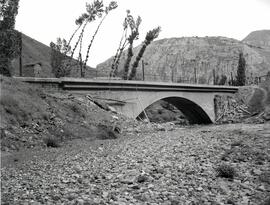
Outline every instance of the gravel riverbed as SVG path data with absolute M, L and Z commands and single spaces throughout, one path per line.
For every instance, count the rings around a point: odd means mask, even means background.
M 244 124 L 178 127 L 169 130 L 157 131 L 145 129 L 124 131 L 118 139 L 89 141 L 85 139 L 71 141 L 59 148 L 49 148 L 37 151 L 27 151 L 2 158 L 1 175 L 1 204 L 78 204 L 82 205 L 97 204 L 196 204 L 260 204 L 266 201 L 270 194 L 270 123 L 265 124 Z M 228 178 L 219 176 L 218 168 L 228 166 L 233 169 L 233 176 Z

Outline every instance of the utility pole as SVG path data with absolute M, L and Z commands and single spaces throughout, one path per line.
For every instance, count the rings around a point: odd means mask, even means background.
M 144 71 L 144 60 L 142 58 L 142 69 L 143 81 L 145 80 Z
M 19 53 L 20 51 L 19 60 L 19 76 L 22 77 L 22 34 L 20 31 L 19 49 L 20 49 Z
M 196 85 L 197 83 L 197 74 L 196 65 L 194 68 L 194 79 Z

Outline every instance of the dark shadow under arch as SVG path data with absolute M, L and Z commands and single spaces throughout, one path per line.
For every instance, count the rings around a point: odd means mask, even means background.
M 204 110 L 198 105 L 195 103 L 185 98 L 179 97 L 167 97 L 169 98 L 164 98 L 159 100 L 163 100 L 173 105 L 177 108 L 185 115 L 188 120 L 190 124 L 208 124 L 212 123 L 211 120 Z

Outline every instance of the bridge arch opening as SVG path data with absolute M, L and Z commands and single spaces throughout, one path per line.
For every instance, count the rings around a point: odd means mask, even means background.
M 158 101 L 162 100 L 172 105 L 182 112 L 185 116 L 186 118 L 189 122 L 189 124 L 210 124 L 211 122 L 211 120 L 205 111 L 197 104 L 196 103 L 185 98 L 179 97 L 168 97 L 158 100 Z M 143 112 L 136 118 L 139 119 L 141 115 L 142 117 L 144 114 Z M 145 108 L 147 110 L 153 103 Z

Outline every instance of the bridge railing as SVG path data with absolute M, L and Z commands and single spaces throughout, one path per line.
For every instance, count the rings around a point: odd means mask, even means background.
M 198 79 L 196 83 L 196 79 L 192 78 L 188 78 L 180 76 L 171 76 L 167 75 L 149 74 L 145 74 L 143 75 L 140 73 L 139 72 L 135 78 L 135 80 L 142 81 L 162 82 L 184 83 L 191 84 L 201 83 L 204 84 L 212 84 L 211 82 L 207 83 L 198 81 Z M 86 78 L 101 79 L 107 79 L 120 80 L 123 78 L 119 77 L 123 75 L 119 74 L 117 77 L 111 78 L 110 79 L 109 72 L 107 71 L 101 70 L 97 70 L 93 72 L 92 72 L 86 76 Z
M 181 83 L 190 84 L 204 84 L 213 85 L 213 79 L 210 78 L 208 81 L 204 79 L 200 78 L 196 78 L 193 76 L 189 77 L 178 76 L 174 75 L 170 75 L 162 74 L 164 75 L 152 74 L 147 74 L 137 73 L 135 80 L 142 81 L 163 82 Z M 95 70 L 97 71 L 93 71 L 86 76 L 86 78 L 99 79 L 103 79 L 120 80 L 123 78 L 119 77 L 123 75 L 119 73 L 118 77 L 110 78 L 109 75 L 109 71 L 105 70 Z M 246 78 L 246 85 L 257 85 L 263 82 L 267 79 L 267 75 L 262 75 L 264 76 L 259 76 L 253 77 L 255 76 L 250 76 Z M 228 84 L 229 83 L 225 83 L 225 85 Z

